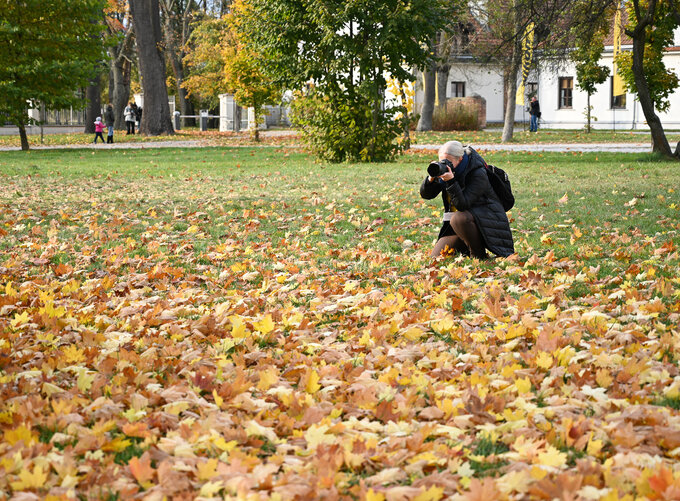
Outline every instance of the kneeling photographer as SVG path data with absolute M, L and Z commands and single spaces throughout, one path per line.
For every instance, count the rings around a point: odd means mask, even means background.
M 471 146 L 464 147 L 459 141 L 449 141 L 440 148 L 438 154 L 439 161 L 430 163 L 427 175 L 420 188 L 421 197 L 425 199 L 433 199 L 441 192 L 444 205 L 444 215 L 442 228 L 432 253 L 433 258 L 458 252 L 480 259 L 487 259 L 487 249 L 497 256 L 506 257 L 514 253 L 513 239 L 506 213 L 488 178 L 483 158 Z

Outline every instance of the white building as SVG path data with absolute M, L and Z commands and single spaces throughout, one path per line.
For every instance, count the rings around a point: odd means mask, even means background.
M 544 128 L 575 129 L 585 128 L 586 123 L 587 93 L 578 89 L 574 64 L 566 59 L 556 70 L 538 62 L 538 70 L 531 73 L 526 83 L 526 95 L 536 94 L 540 104 L 542 114 L 540 126 Z M 451 62 L 447 88 L 447 98 L 479 95 L 486 100 L 487 123 L 503 123 L 505 105 L 502 70 L 492 65 L 484 65 L 459 59 Z M 622 130 L 647 129 L 646 120 L 635 94 L 631 93 L 617 97 L 612 96 L 612 76 L 606 82 L 598 86 L 591 98 L 591 127 L 596 128 Z M 680 88 L 669 96 L 670 106 L 666 113 L 656 111 L 665 129 L 680 129 Z M 680 76 L 680 29 L 675 32 L 675 45 L 667 50 L 664 59 L 667 68 Z M 529 116 L 526 109 L 530 100 L 526 99 L 526 105 L 517 104 L 515 111 L 515 122 L 529 122 Z M 613 46 L 606 46 L 600 63 L 612 69 L 613 57 Z M 419 112 L 423 99 L 422 77 L 416 84 L 415 109 Z M 623 45 L 622 50 L 630 50 L 632 45 Z

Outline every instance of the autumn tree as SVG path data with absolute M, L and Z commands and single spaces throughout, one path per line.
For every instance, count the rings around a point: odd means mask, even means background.
M 22 150 L 30 149 L 25 127 L 32 122 L 27 113 L 29 107 L 38 107 L 41 103 L 48 108 L 60 108 L 79 105 L 83 102 L 77 94 L 77 89 L 86 87 L 104 57 L 102 37 L 103 21 L 101 14 L 104 4 L 104 0 L 74 0 L 67 2 L 59 0 L 27 0 L 20 2 L 3 2 L 0 8 L 0 98 L 0 114 L 19 128 Z
M 144 95 L 143 113 L 140 125 L 140 133 L 148 135 L 175 134 L 171 119 L 166 82 L 165 61 L 162 49 L 162 34 L 160 22 L 160 13 L 159 0 L 129 0 L 134 27 L 137 45 L 142 88 Z
M 355 0 L 340 2 L 327 2 L 323 0 L 249 0 L 249 7 L 238 26 L 245 36 L 244 41 L 260 54 L 266 71 L 278 81 L 292 89 L 307 89 L 308 104 L 300 108 L 305 137 L 314 141 L 314 150 L 319 156 L 336 161 L 355 159 L 372 161 L 390 158 L 399 148 L 392 142 L 401 132 L 398 116 L 401 108 L 384 100 L 388 74 L 402 81 L 413 81 L 412 68 L 425 68 L 431 60 L 430 41 L 450 17 L 451 2 L 437 0 L 408 0 L 404 2 Z
M 609 15 L 604 15 L 597 18 L 598 24 L 590 30 L 581 30 L 582 24 L 574 23 L 574 32 L 575 48 L 570 54 L 571 60 L 575 63 L 577 86 L 587 94 L 587 102 L 586 115 L 587 121 L 586 132 L 591 133 L 591 114 L 592 108 L 590 102 L 592 94 L 596 92 L 596 86 L 605 82 L 610 74 L 609 67 L 599 64 L 604 48 L 604 40 L 609 30 Z M 574 12 L 575 19 L 587 18 L 591 16 L 587 3 L 583 2 L 577 6 Z
M 215 107 L 219 105 L 219 94 L 228 92 L 223 75 L 224 71 L 224 50 L 220 49 L 233 38 L 227 17 L 214 18 L 207 15 L 193 22 L 192 32 L 184 48 L 186 54 L 183 60 L 187 68 L 187 75 L 182 85 L 191 97 L 200 101 L 210 107 Z
M 628 15 L 628 21 L 625 27 L 625 32 L 633 41 L 632 51 L 622 52 L 616 59 L 620 73 L 628 89 L 636 92 L 644 115 L 651 132 L 653 151 L 671 157 L 680 158 L 680 141 L 673 153 L 667 139 L 661 122 L 655 110 L 665 111 L 671 106 L 667 97 L 677 89 L 679 81 L 677 75 L 666 67 L 662 57 L 667 47 L 674 45 L 674 32 L 680 25 L 680 4 L 675 0 L 630 0 L 625 4 Z

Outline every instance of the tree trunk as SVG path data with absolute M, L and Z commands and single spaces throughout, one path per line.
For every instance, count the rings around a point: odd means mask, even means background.
M 447 100 L 447 92 L 448 82 L 450 67 L 447 65 L 443 65 L 438 68 L 437 75 L 437 98 L 436 107 L 441 110 L 441 109 L 445 109 Z
M 95 127 L 94 122 L 97 116 L 101 116 L 101 75 L 99 74 L 91 80 L 86 90 L 86 94 L 87 104 L 85 116 L 85 128 L 83 132 L 93 134 L 95 131 Z
M 114 47 L 109 47 L 108 51 L 111 61 L 111 68 L 110 91 L 109 98 L 114 111 L 114 128 L 117 130 L 123 130 L 126 128 L 124 116 L 124 109 L 128 102 L 130 95 L 130 82 L 131 64 L 129 58 L 131 54 L 132 40 L 133 30 L 130 28 L 126 34 L 124 39 L 121 43 Z
M 591 106 L 590 104 L 591 94 L 589 91 L 587 94 L 587 125 L 586 132 L 589 133 L 591 132 Z
M 649 126 L 652 138 L 652 147 L 654 152 L 657 152 L 669 157 L 673 156 L 662 125 L 654 109 L 654 104 L 651 97 L 644 71 L 643 64 L 645 40 L 645 29 L 640 29 L 635 32 L 633 37 L 632 66 L 639 101 L 646 120 Z
M 515 63 L 515 57 L 513 54 L 513 59 L 510 71 L 507 78 L 505 108 L 504 125 L 502 135 L 502 142 L 505 143 L 512 140 L 514 131 L 515 109 L 516 104 L 517 78 L 518 69 Z
M 423 72 L 424 94 L 424 101 L 421 110 L 420 116 L 416 130 L 419 131 L 432 131 L 432 118 L 434 109 L 436 76 L 436 72 L 434 64 Z
M 149 135 L 174 134 L 174 130 L 171 119 L 165 75 L 165 63 L 160 48 L 162 44 L 162 36 L 160 22 L 160 10 L 158 0 L 129 0 L 137 42 L 142 87 L 144 95 L 144 103 L 140 129 L 141 134 Z
M 410 140 L 410 117 L 408 111 L 406 107 L 407 99 L 404 89 L 401 84 L 399 87 L 400 92 L 400 96 L 404 107 L 403 116 L 403 142 L 404 150 L 409 150 L 411 145 Z
M 29 149 L 29 144 L 28 142 L 26 129 L 24 123 L 20 121 L 17 125 L 19 130 L 22 151 L 28 151 Z

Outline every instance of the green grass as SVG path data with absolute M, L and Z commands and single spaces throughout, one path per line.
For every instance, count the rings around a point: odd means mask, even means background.
M 525 143 L 533 144 L 538 143 L 650 143 L 652 137 L 647 130 L 638 130 L 634 131 L 628 130 L 615 131 L 609 130 L 592 130 L 589 134 L 581 129 L 570 130 L 566 129 L 539 129 L 539 133 L 530 133 L 520 125 L 515 126 L 512 142 L 520 144 Z M 412 132 L 412 138 L 413 144 L 441 144 L 450 140 L 457 140 L 470 145 L 485 143 L 500 144 L 502 135 L 501 127 L 482 131 Z M 674 146 L 680 139 L 680 134 L 676 131 L 666 131 L 667 139 Z
M 88 151 L 84 150 L 59 150 L 0 153 L 0 202 L 5 206 L 0 223 L 9 232 L 6 238 L 18 245 L 22 235 L 36 230 L 47 243 L 51 228 L 56 228 L 63 239 L 76 239 L 101 223 L 111 240 L 106 246 L 113 247 L 130 239 L 137 241 L 128 249 L 140 253 L 139 239 L 165 235 L 159 244 L 170 248 L 189 238 L 202 258 L 210 246 L 235 237 L 244 244 L 260 242 L 264 238 L 269 242 L 300 240 L 311 246 L 322 246 L 316 255 L 332 254 L 332 249 L 352 249 L 362 245 L 401 255 L 403 239 L 411 239 L 418 246 L 428 247 L 437 233 L 442 208 L 440 200 L 421 200 L 418 191 L 429 157 L 417 154 L 404 156 L 392 164 L 320 164 L 298 150 L 282 148 L 215 148 Z M 518 252 L 553 249 L 562 256 L 582 252 L 596 259 L 608 257 L 619 247 L 625 260 L 625 242 L 616 240 L 625 234 L 639 241 L 647 237 L 675 238 L 678 228 L 680 165 L 645 154 L 583 153 L 524 153 L 498 152 L 486 156 L 487 161 L 503 167 L 510 175 L 517 202 L 510 214 Z M 71 263 L 68 252 L 56 252 L 51 259 L 56 263 Z

